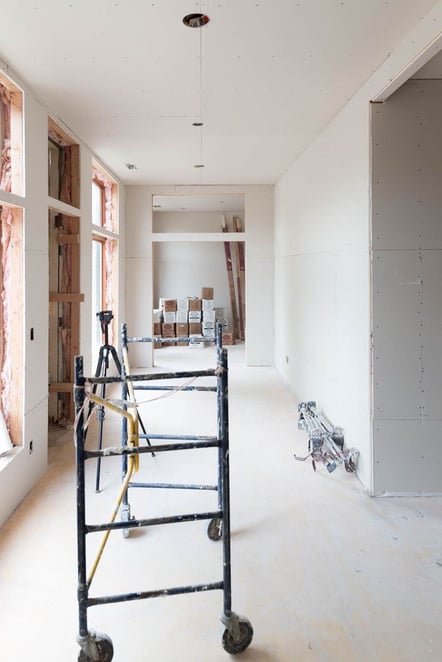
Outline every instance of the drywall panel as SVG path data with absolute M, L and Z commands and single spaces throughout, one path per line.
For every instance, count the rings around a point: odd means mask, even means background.
M 422 342 L 422 389 L 421 412 L 424 419 L 442 419 L 442 274 L 442 250 L 423 250 L 422 255 L 422 287 L 423 291 L 422 304 L 422 328 L 421 332 Z
M 246 340 L 246 362 L 248 366 L 273 365 L 273 345 L 272 341 L 274 328 L 273 309 L 271 303 L 273 298 L 274 262 L 273 258 L 248 257 L 246 252 L 247 263 L 246 272 Z
M 31 411 L 26 414 L 24 420 L 24 446 L 0 472 L 0 527 L 43 474 L 47 466 L 47 431 L 48 419 L 47 398 Z M 32 440 L 32 452 L 30 444 Z
M 442 189 L 440 185 L 442 142 L 442 133 L 440 129 L 440 115 L 442 92 L 442 80 L 410 80 L 383 104 L 374 104 L 372 113 L 373 141 L 372 155 L 373 163 L 373 248 L 442 248 L 442 227 L 440 212 L 442 208 Z M 412 182 L 413 186 L 404 186 L 404 182 Z
M 42 369 L 42 357 L 46 355 L 48 350 L 48 317 L 47 294 L 49 290 L 48 285 L 48 256 L 47 251 L 27 250 L 25 254 L 25 280 L 27 284 L 25 304 L 25 328 L 24 332 L 25 354 L 25 362 L 24 369 L 26 378 L 24 382 L 25 394 L 24 400 L 26 412 L 31 411 L 43 400 L 47 399 L 48 389 L 48 369 Z M 46 293 L 46 306 L 42 305 L 41 291 Z
M 433 466 L 442 460 L 442 440 L 439 420 L 442 397 L 441 360 L 442 237 L 440 180 L 442 176 L 442 133 L 440 123 L 442 108 L 442 81 L 413 80 L 408 82 L 383 104 L 374 108 L 372 116 L 373 138 L 372 170 L 373 175 L 373 244 L 378 249 L 373 252 L 373 350 L 374 446 L 380 463 L 375 465 L 375 491 L 430 492 L 442 491 L 442 474 L 437 481 Z
M 299 158 L 277 183 L 275 194 L 275 306 L 276 364 L 282 376 L 301 400 L 316 400 L 333 423 L 344 428 L 347 444 L 360 450 L 359 475 L 365 486 L 371 490 L 370 381 L 370 335 L 369 203 L 367 193 L 369 179 L 368 102 L 354 99 Z
M 375 419 L 417 419 L 421 414 L 422 368 L 422 310 L 421 305 L 422 295 L 421 272 L 422 265 L 420 252 L 415 250 L 373 251 L 373 364 L 374 376 L 373 395 Z
M 126 321 L 128 335 L 142 337 L 151 336 L 152 278 L 152 258 L 126 258 L 126 284 L 125 289 L 126 311 Z M 131 367 L 146 367 L 152 365 L 152 343 L 136 343 L 130 346 L 129 353 Z
M 440 459 L 442 447 L 442 420 L 422 421 L 393 421 L 376 421 L 374 428 L 374 490 L 376 495 L 437 494 L 441 493 L 441 464 Z

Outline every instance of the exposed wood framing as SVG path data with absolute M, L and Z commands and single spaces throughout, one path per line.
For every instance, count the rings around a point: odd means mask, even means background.
M 72 397 L 73 376 L 72 372 L 74 356 L 80 353 L 80 303 L 84 301 L 84 295 L 79 292 L 80 276 L 79 217 L 49 212 L 49 221 L 50 271 L 49 316 L 50 350 L 50 382 L 49 386 L 50 400 L 50 418 L 61 423 L 74 420 L 74 405 Z
M 80 207 L 80 150 L 79 146 L 71 136 L 60 127 L 50 118 L 48 120 L 48 134 L 50 139 L 61 147 L 62 151 L 62 158 L 59 166 L 61 170 L 60 177 L 61 182 L 59 196 L 59 200 L 76 208 Z

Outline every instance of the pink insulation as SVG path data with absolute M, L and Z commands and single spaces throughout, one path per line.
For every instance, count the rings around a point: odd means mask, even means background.
M 1 115 L 3 122 L 0 133 L 3 137 L 2 143 L 0 146 L 0 189 L 9 192 L 11 191 L 11 112 L 11 93 L 0 83 L 0 103 L 2 106 L 2 111 Z
M 11 208 L 4 208 L 0 211 L 1 233 L 1 259 L 2 277 L 0 299 L 2 325 L 3 329 L 0 360 L 1 366 L 1 406 L 6 424 L 9 427 L 11 408 L 11 351 L 9 351 L 11 339 L 11 328 L 9 316 L 9 299 L 13 292 L 13 286 L 11 269 L 10 250 L 12 230 L 13 214 Z

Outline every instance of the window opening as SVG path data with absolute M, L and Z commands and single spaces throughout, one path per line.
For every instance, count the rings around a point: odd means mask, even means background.
M 79 145 L 75 143 L 69 135 L 65 132 L 49 118 L 48 129 L 48 168 L 49 178 L 48 195 L 65 203 L 78 208 L 80 201 L 80 188 Z
M 103 310 L 112 310 L 114 315 L 112 322 L 109 328 L 109 342 L 112 343 L 117 334 L 118 324 L 117 315 L 118 293 L 118 236 L 117 232 L 118 192 L 118 187 L 115 182 L 97 163 L 93 162 L 92 171 L 92 213 L 93 235 L 92 258 L 92 358 L 94 362 L 102 342 L 101 326 L 97 318 L 97 313 Z
M 0 342 L 1 398 L 0 435 L 4 437 L 0 448 L 22 445 L 23 366 L 22 328 L 23 312 L 23 281 L 22 270 L 23 266 L 22 245 L 22 210 L 3 205 L 0 209 L 0 250 L 1 254 L 0 265 Z M 8 431 L 11 443 L 9 444 L 4 434 L 5 426 Z
M 22 111 L 22 102 L 23 92 L 6 76 L 0 71 L 0 189 L 7 192 L 22 195 L 23 172 L 22 161 L 23 142 Z

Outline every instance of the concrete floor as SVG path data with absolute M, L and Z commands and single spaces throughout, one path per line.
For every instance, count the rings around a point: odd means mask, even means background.
M 367 497 L 356 477 L 340 468 L 330 475 L 322 468 L 315 474 L 309 464 L 296 463 L 292 453 L 306 454 L 307 436 L 297 430 L 297 400 L 284 386 L 273 368 L 244 368 L 242 346 L 229 347 L 232 528 L 233 609 L 251 620 L 255 633 L 252 645 L 238 658 L 245 662 L 417 662 L 442 660 L 441 598 L 442 564 L 441 498 L 374 499 Z M 77 659 L 75 484 L 73 432 L 52 430 L 50 444 L 50 463 L 46 474 L 0 531 L 1 659 L 10 662 L 71 662 Z M 219 662 L 230 658 L 221 645 L 222 592 L 211 592 L 93 607 L 88 610 L 89 627 L 108 634 L 113 640 L 115 662 Z M 94 596 L 221 580 L 221 544 L 207 539 L 205 522 L 169 525 L 138 530 L 125 540 L 118 531 L 112 534 L 92 586 Z M 149 430 L 205 433 L 214 428 L 215 407 L 212 394 L 181 394 L 142 405 L 141 412 Z M 212 483 L 216 477 L 216 459 L 212 450 L 143 457 L 140 474 L 144 479 Z M 132 512 L 138 518 L 216 508 L 215 493 L 133 490 Z M 94 464 L 88 463 L 88 521 L 105 521 L 112 510 L 120 482 L 118 460 L 106 459 L 103 466 L 101 494 L 94 494 Z M 214 366 L 213 349 L 168 348 L 156 352 L 159 369 Z M 105 421 L 105 445 L 119 444 L 119 419 L 111 413 Z M 90 535 L 91 561 L 98 537 Z M 94 447 L 95 426 L 87 439 Z

